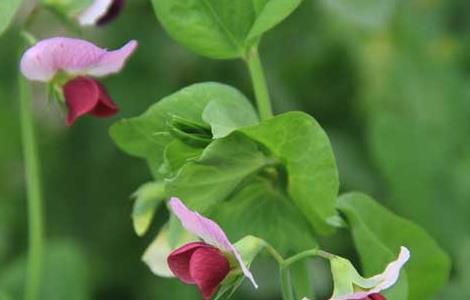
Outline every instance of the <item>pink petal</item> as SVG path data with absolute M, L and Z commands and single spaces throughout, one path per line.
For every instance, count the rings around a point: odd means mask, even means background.
M 123 67 L 128 58 L 137 47 L 137 42 L 133 40 L 129 42 L 120 49 L 112 51 L 102 49 L 87 41 L 78 39 L 63 37 L 56 37 L 40 41 L 26 51 L 21 60 L 21 70 L 25 77 L 31 80 L 44 81 L 50 81 L 55 76 L 57 72 L 62 71 L 71 75 L 83 75 L 102 76 L 119 72 Z
M 91 5 L 80 14 L 79 13 L 78 20 L 81 26 L 93 26 L 97 24 L 99 19 L 100 19 L 105 16 L 109 9 L 113 3 L 113 0 L 95 0 Z
M 89 114 L 99 117 L 106 117 L 114 115 L 118 112 L 118 107 L 114 104 L 104 88 L 100 83 L 93 79 L 81 76 L 67 82 L 64 86 L 64 93 L 65 99 L 68 109 L 67 124 L 70 126 L 80 117 L 84 115 Z
M 237 260 L 245 276 L 250 279 L 250 280 L 257 289 L 257 285 L 251 273 L 245 265 L 238 250 L 232 245 L 223 231 L 218 224 L 211 220 L 202 216 L 198 213 L 188 209 L 179 198 L 173 197 L 170 201 L 170 206 L 173 212 L 178 218 L 186 229 L 199 237 L 207 243 L 216 247 L 225 252 L 231 253 Z
M 167 259 L 168 265 L 173 274 L 182 281 L 188 284 L 192 284 L 195 283 L 190 273 L 190 261 L 191 257 L 195 251 L 201 248 L 208 247 L 212 247 L 202 242 L 194 242 L 185 245 L 177 249 L 170 254 Z
M 100 77 L 105 76 L 109 74 L 120 72 L 129 56 L 134 52 L 138 45 L 137 41 L 133 40 L 117 50 L 111 51 L 102 50 L 106 52 L 105 53 L 98 64 L 95 65 L 89 69 L 88 74 L 94 76 Z
M 219 249 L 211 247 L 199 247 L 192 255 L 190 261 L 190 275 L 197 285 L 204 299 L 210 299 L 215 293 L 222 282 L 230 271 L 230 265 L 228 260 Z

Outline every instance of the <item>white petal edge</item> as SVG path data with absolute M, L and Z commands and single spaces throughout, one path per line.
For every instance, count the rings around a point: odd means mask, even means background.
M 91 5 L 82 12 L 77 17 L 78 21 L 81 26 L 92 26 L 96 25 L 99 19 L 105 15 L 108 11 L 113 2 L 113 0 L 95 0 Z
M 394 285 L 398 280 L 401 268 L 406 264 L 410 257 L 410 251 L 406 247 L 402 246 L 400 248 L 400 252 L 397 259 L 388 264 L 383 273 L 364 279 L 366 281 L 374 282 L 378 282 L 377 285 L 366 291 L 362 291 L 347 295 L 343 295 L 330 298 L 329 300 L 359 300 L 365 298 L 369 295 L 379 293 L 384 290 Z

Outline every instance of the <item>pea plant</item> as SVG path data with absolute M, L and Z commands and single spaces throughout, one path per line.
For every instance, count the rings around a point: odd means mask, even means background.
M 313 299 L 313 295 L 298 287 L 296 280 L 310 284 L 309 279 L 294 275 L 293 265 L 318 256 L 329 262 L 333 281 L 331 300 L 373 299 L 414 300 L 431 299 L 446 282 L 449 271 L 449 259 L 432 238 L 419 226 L 393 213 L 366 194 L 356 191 L 339 194 L 339 177 L 334 153 L 327 134 L 313 116 L 299 110 L 274 115 L 260 50 L 263 36 L 294 12 L 302 0 L 151 0 L 155 15 L 168 34 L 185 48 L 209 59 L 239 61 L 246 66 L 246 76 L 251 79 L 255 99 L 250 99 L 235 87 L 217 82 L 201 82 L 185 87 L 157 101 L 141 115 L 117 121 L 110 129 L 111 138 L 122 151 L 146 161 L 153 180 L 144 183 L 133 193 L 132 225 L 138 236 L 145 236 L 159 208 L 169 208 L 169 218 L 143 255 L 143 260 L 157 276 L 172 277 L 197 287 L 204 299 L 230 299 L 246 277 L 253 287 L 253 296 L 263 283 L 256 280 L 256 269 L 251 265 L 258 255 L 271 255 L 273 264 L 278 264 L 281 291 L 283 300 Z M 22 27 L 26 45 L 21 50 L 19 93 L 29 211 L 29 254 L 25 299 L 38 299 L 44 242 L 39 164 L 31 108 L 31 93 L 27 80 L 45 82 L 50 99 L 65 111 L 67 126 L 80 126 L 78 119 L 86 115 L 109 118 L 120 111 L 109 92 L 97 79 L 120 72 L 138 49 L 138 41 L 123 41 L 124 46 L 117 50 L 105 50 L 72 34 L 66 37 L 51 37 L 37 42 L 26 20 Z M 112 26 L 112 20 L 125 8 L 123 0 L 69 1 L 43 0 L 32 10 L 47 9 L 54 11 L 72 31 L 81 26 Z M 338 231 L 349 231 L 362 264 L 359 272 L 349 259 L 329 252 L 320 241 Z M 8 26 L 22 1 L 3 0 L 0 4 L 0 33 Z M 290 60 L 287 49 L 284 58 Z

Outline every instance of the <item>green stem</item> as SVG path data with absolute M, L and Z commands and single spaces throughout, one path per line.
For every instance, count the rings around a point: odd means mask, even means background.
M 284 266 L 281 266 L 280 269 L 281 284 L 281 288 L 283 300 L 294 300 L 293 290 L 291 282 L 290 275 L 288 268 Z
M 283 297 L 284 300 L 294 300 L 293 291 L 289 270 L 289 267 L 294 264 L 305 259 L 305 258 L 317 256 L 322 257 L 326 259 L 333 259 L 334 255 L 324 251 L 317 249 L 310 249 L 312 250 L 307 250 L 297 254 L 289 258 L 283 260 L 280 265 L 281 279 L 281 285 Z
M 298 262 L 306 258 L 311 257 L 317 256 L 322 257 L 329 260 L 335 257 L 336 256 L 332 254 L 318 249 L 310 249 L 312 250 L 307 250 L 297 254 L 289 258 L 284 260 L 284 267 L 289 267 L 289 266 Z
M 43 237 L 42 193 L 41 189 L 40 174 L 37 151 L 37 145 L 35 137 L 32 108 L 32 96 L 27 81 L 20 76 L 19 80 L 20 116 L 21 128 L 26 182 L 28 206 L 28 221 L 29 237 L 28 241 L 29 247 L 27 273 L 25 291 L 25 300 L 34 300 L 39 299 L 39 289 L 41 285 L 41 278 L 44 244 Z
M 255 46 L 249 53 L 245 60 L 248 66 L 249 71 L 253 85 L 256 99 L 256 101 L 261 120 L 265 120 L 271 118 L 273 115 L 270 99 L 269 93 L 262 65 L 257 48 Z
M 266 243 L 266 249 L 276 261 L 278 263 L 280 272 L 280 276 L 281 288 L 283 300 L 294 300 L 293 296 L 293 292 L 292 285 L 290 280 L 290 276 L 289 271 L 285 266 L 285 261 L 281 255 L 270 245 Z

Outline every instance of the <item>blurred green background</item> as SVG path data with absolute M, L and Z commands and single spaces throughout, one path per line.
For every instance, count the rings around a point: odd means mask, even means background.
M 459 0 L 306 0 L 297 11 L 263 40 L 261 50 L 276 111 L 303 110 L 313 115 L 329 133 L 337 158 L 341 177 L 342 191 L 361 190 L 369 193 L 395 212 L 425 227 L 453 258 L 453 270 L 450 283 L 436 299 L 470 299 L 470 97 L 470 2 Z M 141 46 L 121 74 L 103 80 L 122 113 L 113 120 L 82 119 L 72 128 L 65 128 L 62 112 L 46 102 L 44 85 L 34 84 L 37 123 L 46 205 L 48 246 L 43 299 L 200 299 L 195 289 L 174 281 L 155 277 L 139 259 L 165 217 L 165 212 L 160 213 L 151 233 L 140 239 L 133 233 L 130 215 L 132 204 L 129 196 L 141 183 L 151 178 L 144 162 L 121 153 L 110 139 L 107 130 L 115 119 L 138 115 L 157 100 L 189 84 L 204 81 L 219 81 L 233 85 L 252 98 L 250 82 L 244 66 L 240 61 L 214 61 L 200 57 L 181 47 L 169 38 L 158 23 L 148 0 L 131 0 L 118 20 L 106 27 L 83 30 L 83 37 L 107 48 L 119 47 L 130 39 L 137 39 Z M 20 299 L 27 237 L 25 198 L 16 88 L 19 40 L 17 28 L 12 27 L 0 40 L 0 299 Z M 255 294 L 247 284 L 237 294 L 236 299 L 278 299 L 276 270 L 269 260 L 261 258 L 254 269 L 262 288 Z M 52 14 L 43 11 L 32 25 L 39 39 L 57 35 L 71 35 Z M 355 257 L 350 240 L 344 231 L 322 241 L 327 248 L 337 253 Z M 311 282 L 321 299 L 329 293 L 328 273 L 321 263 Z

